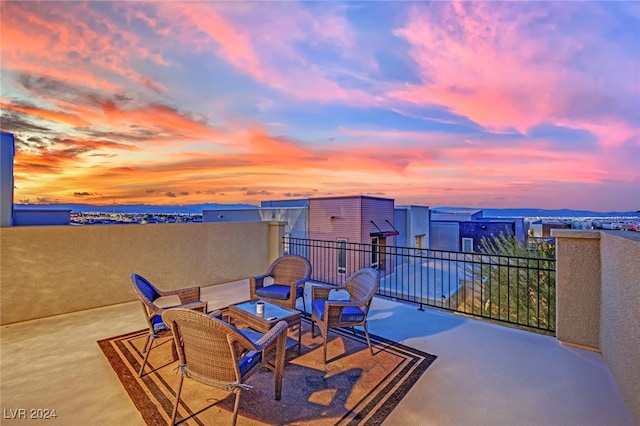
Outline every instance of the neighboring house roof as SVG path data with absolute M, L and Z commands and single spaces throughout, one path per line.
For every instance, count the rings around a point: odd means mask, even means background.
M 377 197 L 365 195 L 349 195 L 345 196 L 341 196 L 323 197 L 315 197 L 308 199 L 311 200 L 321 200 L 342 199 L 351 199 L 362 198 L 379 200 L 383 200 L 395 202 L 394 198 Z
M 482 209 L 469 208 L 459 207 L 437 207 L 432 209 L 432 213 L 439 214 L 451 214 L 470 215 L 482 212 Z
M 261 201 L 261 207 L 276 207 L 280 208 L 285 207 L 308 207 L 309 199 L 286 199 L 284 200 L 273 200 Z

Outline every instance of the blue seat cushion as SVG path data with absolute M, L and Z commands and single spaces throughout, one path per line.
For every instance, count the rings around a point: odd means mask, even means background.
M 243 376 L 248 372 L 256 365 L 261 362 L 262 356 L 262 352 L 250 351 L 239 361 L 239 368 L 241 376 Z M 263 334 L 246 329 L 239 330 L 239 332 L 247 338 L 255 344 L 259 339 L 263 337 Z
M 168 328 L 162 320 L 162 317 L 159 315 L 155 315 L 152 320 L 153 328 L 155 333 L 163 332 L 168 330 Z
M 364 312 L 360 309 L 356 307 L 347 306 L 343 308 L 342 313 L 340 318 L 340 322 L 361 322 L 364 318 Z M 325 300 L 312 300 L 312 311 L 315 316 L 321 320 L 325 320 L 324 319 Z
M 256 294 L 261 297 L 283 300 L 290 300 L 290 285 L 274 284 L 268 286 L 260 288 L 256 290 Z M 301 287 L 297 287 L 296 294 L 296 299 L 302 296 L 304 289 Z
M 262 352 L 250 351 L 240 360 L 238 365 L 241 376 L 244 376 L 248 372 L 255 366 L 261 362 L 262 356 Z

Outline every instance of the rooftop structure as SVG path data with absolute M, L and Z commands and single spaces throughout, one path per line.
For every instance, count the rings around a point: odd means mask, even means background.
M 1 131 L 0 136 L 0 226 L 4 227 L 13 225 L 13 193 L 14 189 L 13 166 L 15 151 L 15 143 L 13 134 Z
M 438 207 L 431 209 L 431 220 L 436 221 L 466 221 L 478 219 L 482 217 L 483 213 L 482 209 L 455 207 Z

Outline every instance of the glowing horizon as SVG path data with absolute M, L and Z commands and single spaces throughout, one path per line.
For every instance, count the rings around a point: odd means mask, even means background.
M 369 2 L 48 2 L 6 1 L 1 1 L 1 128 L 16 136 L 15 203 L 153 204 L 241 203 L 258 204 L 262 200 L 351 195 L 372 195 L 396 199 L 396 203 L 494 208 L 564 208 L 599 211 L 635 211 L 640 209 L 640 20 L 640 2 Z

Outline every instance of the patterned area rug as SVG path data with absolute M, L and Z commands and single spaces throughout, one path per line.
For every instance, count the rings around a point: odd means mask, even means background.
M 355 336 L 351 330 L 336 329 L 329 333 L 328 363 L 324 364 L 322 358 L 322 340 L 317 329 L 315 338 L 311 338 L 310 323 L 303 318 L 301 355 L 297 357 L 297 349 L 290 349 L 287 354 L 281 400 L 274 400 L 274 374 L 265 367 L 246 381 L 252 388 L 242 393 L 237 424 L 293 425 L 298 424 L 380 424 L 389 414 L 434 360 L 436 356 L 378 337 L 371 335 L 375 356 L 371 356 L 363 333 L 358 330 Z M 179 376 L 176 369 L 177 363 L 170 338 L 160 341 L 160 346 L 152 350 L 145 376 L 138 378 L 137 373 L 143 358 L 142 350 L 146 340 L 146 331 L 137 331 L 97 342 L 147 424 L 154 425 L 170 423 Z M 231 424 L 234 398 L 231 394 L 185 379 L 177 421 L 184 425 Z M 289 330 L 289 337 L 297 339 L 297 330 Z

